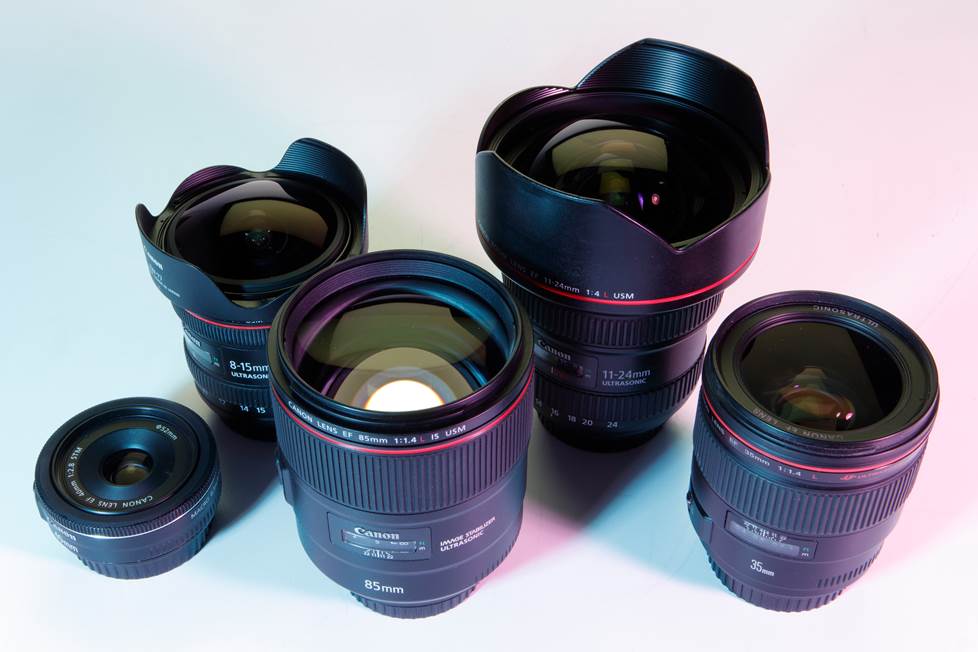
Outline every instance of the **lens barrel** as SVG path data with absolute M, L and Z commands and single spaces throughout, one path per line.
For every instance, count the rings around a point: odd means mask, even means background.
M 308 277 L 338 260 L 362 253 L 366 248 L 366 191 L 362 174 L 353 161 L 337 149 L 309 138 L 293 142 L 277 166 L 265 172 L 254 172 L 231 166 L 216 166 L 199 171 L 181 183 L 162 212 L 155 217 L 142 205 L 137 206 L 136 215 L 152 279 L 172 304 L 183 325 L 185 355 L 193 380 L 203 400 L 236 432 L 268 440 L 275 437 L 268 389 L 267 334 L 274 316 L 290 292 Z
M 486 121 L 477 153 L 477 225 L 483 247 L 503 273 L 506 286 L 526 309 L 534 325 L 537 376 L 536 409 L 551 433 L 585 448 L 618 449 L 644 443 L 678 408 L 697 383 L 705 341 L 704 325 L 718 307 L 722 293 L 748 266 L 759 244 L 769 178 L 767 135 L 762 105 L 751 78 L 732 65 L 708 53 L 665 41 L 643 40 L 625 48 L 596 67 L 575 88 L 543 87 L 525 90 L 504 101 Z
M 887 312 L 862 301 L 838 294 L 804 291 L 770 295 L 745 304 L 724 321 L 708 348 L 694 433 L 694 456 L 688 504 L 690 516 L 719 579 L 735 594 L 753 604 L 779 611 L 803 611 L 827 604 L 861 576 L 877 556 L 913 486 L 937 410 L 939 389 L 936 367 L 925 345 L 909 327 Z
M 269 358 L 279 452 L 278 463 L 286 499 L 294 507 L 300 539 L 310 558 L 322 572 L 347 589 L 364 605 L 385 615 L 409 619 L 434 615 L 460 604 L 507 555 L 519 533 L 526 479 L 526 459 L 531 428 L 532 340 L 527 318 L 497 280 L 472 264 L 450 256 L 420 251 L 383 251 L 342 262 L 308 280 L 286 303 L 272 325 L 269 341 Z
M 149 398 L 127 398 L 101 404 L 79 414 L 60 427 L 43 447 L 36 464 L 34 489 L 38 508 L 56 538 L 89 568 L 105 576 L 124 579 L 144 578 L 167 572 L 193 557 L 203 546 L 219 500 L 221 485 L 216 448 L 211 432 L 201 418 L 187 408 L 165 400 Z

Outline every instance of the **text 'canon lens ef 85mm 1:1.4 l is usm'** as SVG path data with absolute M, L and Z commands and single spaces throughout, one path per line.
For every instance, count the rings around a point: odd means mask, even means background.
M 938 407 L 938 378 L 934 361 L 920 337 L 894 316 L 861 300 L 824 292 L 790 292 L 762 297 L 737 309 L 721 326 L 708 349 L 694 433 L 694 458 L 688 502 L 690 516 L 718 577 L 730 590 L 751 603 L 779 611 L 801 611 L 825 605 L 858 579 L 876 558 L 914 484 Z
M 536 407 L 543 424 L 554 434 L 578 446 L 600 449 L 624 448 L 645 442 L 678 408 L 697 384 L 706 336 L 703 328 L 718 306 L 723 291 L 751 262 L 759 243 L 769 181 L 767 133 L 762 105 L 752 80 L 736 67 L 711 54 L 673 43 L 646 39 L 623 49 L 596 67 L 575 88 L 541 87 L 524 90 L 504 101 L 490 116 L 481 135 L 477 160 L 477 218 L 479 237 L 513 295 L 527 310 L 534 325 L 537 378 Z
M 265 172 L 254 172 L 231 166 L 216 166 L 199 171 L 181 183 L 161 213 L 154 218 L 142 204 L 135 211 L 152 279 L 173 305 L 183 324 L 186 360 L 201 397 L 233 430 L 266 439 L 274 436 L 268 390 L 267 333 L 276 312 L 293 289 L 311 275 L 336 261 L 364 252 L 366 245 L 366 191 L 363 177 L 354 162 L 337 149 L 311 138 L 293 142 L 278 165 Z
M 497 280 L 476 266 L 451 256 L 419 251 L 383 251 L 341 262 L 307 281 L 292 296 L 275 319 L 268 342 L 281 478 L 286 497 L 295 510 L 300 539 L 310 558 L 325 574 L 353 593 L 365 606 L 387 615 L 405 618 L 431 616 L 458 605 L 507 555 L 519 533 L 526 482 L 526 460 L 532 420 L 532 338 L 526 316 Z

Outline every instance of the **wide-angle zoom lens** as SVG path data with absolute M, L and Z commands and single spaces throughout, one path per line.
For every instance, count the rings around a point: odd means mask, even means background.
M 295 510 L 300 539 L 311 560 L 328 576 L 352 592 L 365 606 L 387 615 L 409 619 L 433 615 L 458 605 L 507 555 L 520 531 L 531 423 L 532 339 L 528 320 L 500 283 L 480 268 L 451 256 L 418 251 L 384 251 L 344 261 L 308 280 L 285 304 L 273 324 L 268 343 L 281 478 L 287 500 Z
M 914 483 L 937 410 L 939 389 L 936 367 L 927 348 L 912 330 L 889 313 L 857 299 L 824 292 L 790 292 L 762 297 L 739 308 L 721 326 L 708 348 L 694 433 L 694 457 L 688 503 L 690 516 L 718 577 L 731 591 L 753 604 L 780 611 L 808 610 L 828 603 L 862 575 L 876 557 Z
M 150 398 L 130 398 L 108 402 L 86 410 L 65 423 L 46 443 L 36 463 L 34 490 L 39 510 L 57 539 L 88 567 L 105 576 L 127 579 L 145 578 L 168 571 L 193 557 L 202 548 L 220 496 L 221 484 L 215 442 L 205 422 L 191 410 L 169 401 Z
M 141 204 L 136 210 L 151 275 L 183 321 L 185 357 L 201 398 L 237 431 L 264 438 L 274 437 L 268 390 L 267 333 L 274 315 L 290 292 L 309 276 L 335 262 L 366 250 L 366 202 L 364 181 L 355 163 L 338 150 L 311 138 L 293 142 L 280 163 L 268 172 L 253 172 L 225 165 L 200 170 L 182 183 L 159 216 L 153 217 Z
M 705 324 L 717 309 L 723 290 L 747 268 L 758 247 L 769 181 L 767 136 L 763 109 L 753 82 L 745 73 L 713 55 L 677 44 L 645 39 L 622 50 L 598 66 L 574 88 L 542 87 L 519 92 L 497 108 L 484 126 L 477 157 L 477 224 L 483 247 L 503 273 L 507 287 L 528 312 L 534 325 L 537 378 L 536 408 L 550 432 L 578 446 L 600 449 L 624 448 L 644 442 L 680 407 L 698 380 L 705 339 Z

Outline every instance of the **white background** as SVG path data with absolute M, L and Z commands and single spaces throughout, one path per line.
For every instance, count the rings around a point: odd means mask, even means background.
M 978 537 L 975 308 L 978 267 L 978 92 L 976 86 L 978 15 L 975 3 L 778 3 L 522 2 L 470 3 L 146 3 L 5 3 L 0 12 L 0 278 L 2 282 L 0 492 L 4 499 L 0 556 L 0 648 L 62 649 L 657 650 L 978 649 L 976 541 Z M 316 570 L 299 547 L 291 512 L 274 483 L 270 448 L 218 429 L 225 483 L 216 534 L 198 557 L 171 573 L 148 581 L 116 582 L 88 572 L 52 538 L 34 509 L 31 487 L 35 455 L 54 428 L 85 407 L 121 396 L 154 395 L 182 401 L 214 421 L 195 394 L 183 358 L 178 320 L 148 277 L 132 214 L 137 201 L 158 212 L 182 177 L 206 165 L 228 163 L 259 170 L 273 166 L 292 139 L 313 135 L 343 149 L 362 167 L 368 183 L 371 248 L 418 247 L 451 252 L 492 268 L 477 242 L 473 217 L 473 160 L 478 132 L 494 105 L 513 92 L 539 83 L 571 85 L 607 54 L 646 35 L 677 40 L 717 53 L 751 73 L 765 102 L 770 132 L 773 182 L 761 250 L 747 274 L 728 291 L 710 331 L 735 307 L 761 294 L 786 289 L 829 289 L 859 296 L 899 314 L 930 344 L 942 373 L 942 406 L 918 483 L 876 565 L 837 602 L 800 616 L 770 613 L 736 600 L 715 580 L 685 514 L 693 401 L 686 405 L 652 444 L 628 454 L 597 456 L 568 449 L 539 429 L 534 434 L 524 530 L 512 555 L 463 606 L 431 620 L 406 623 L 373 615 Z

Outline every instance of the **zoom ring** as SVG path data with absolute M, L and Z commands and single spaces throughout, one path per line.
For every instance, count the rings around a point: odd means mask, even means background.
M 597 421 L 615 421 L 624 422 L 649 420 L 664 413 L 671 412 L 689 396 L 698 381 L 702 360 L 702 356 L 695 365 L 674 380 L 653 390 L 638 394 L 617 395 L 584 393 L 580 391 L 570 391 L 562 385 L 549 379 L 544 373 L 538 373 L 536 399 L 545 406 L 557 410 L 563 414 L 571 414 L 589 417 Z
M 184 349 L 189 369 L 196 385 L 201 393 L 210 401 L 225 404 L 247 406 L 269 406 L 271 401 L 268 386 L 246 386 L 224 379 L 218 378 L 205 371 L 195 359 Z
M 532 391 L 531 387 L 513 410 L 490 430 L 466 442 L 429 453 L 421 451 L 416 455 L 383 454 L 382 450 L 366 454 L 330 443 L 311 434 L 297 424 L 284 410 L 274 412 L 280 449 L 293 472 L 327 498 L 356 509 L 385 514 L 408 514 L 440 510 L 468 500 L 491 486 L 507 473 L 528 450 L 532 402 L 528 399 Z
M 695 330 L 708 321 L 718 308 L 722 297 L 722 292 L 718 292 L 698 302 L 679 309 L 638 316 L 625 316 L 588 313 L 577 307 L 568 307 L 554 302 L 541 299 L 504 275 L 504 284 L 513 296 L 527 311 L 533 323 L 538 329 L 562 339 L 580 344 L 616 348 L 638 348 L 652 346 L 677 339 Z
M 841 535 L 859 531 L 882 522 L 900 508 L 912 489 L 922 456 L 918 457 L 909 467 L 896 475 L 864 491 L 831 492 L 787 486 L 764 478 L 745 467 L 716 437 L 703 415 L 702 405 L 697 414 L 694 429 L 694 451 L 696 462 L 711 488 L 735 510 L 770 527 L 792 533 L 812 536 Z
M 185 327 L 203 340 L 241 348 L 254 349 L 264 349 L 267 342 L 268 328 L 264 327 L 258 328 L 236 328 L 216 326 L 206 322 L 188 313 L 181 308 L 174 306 L 175 310 Z

